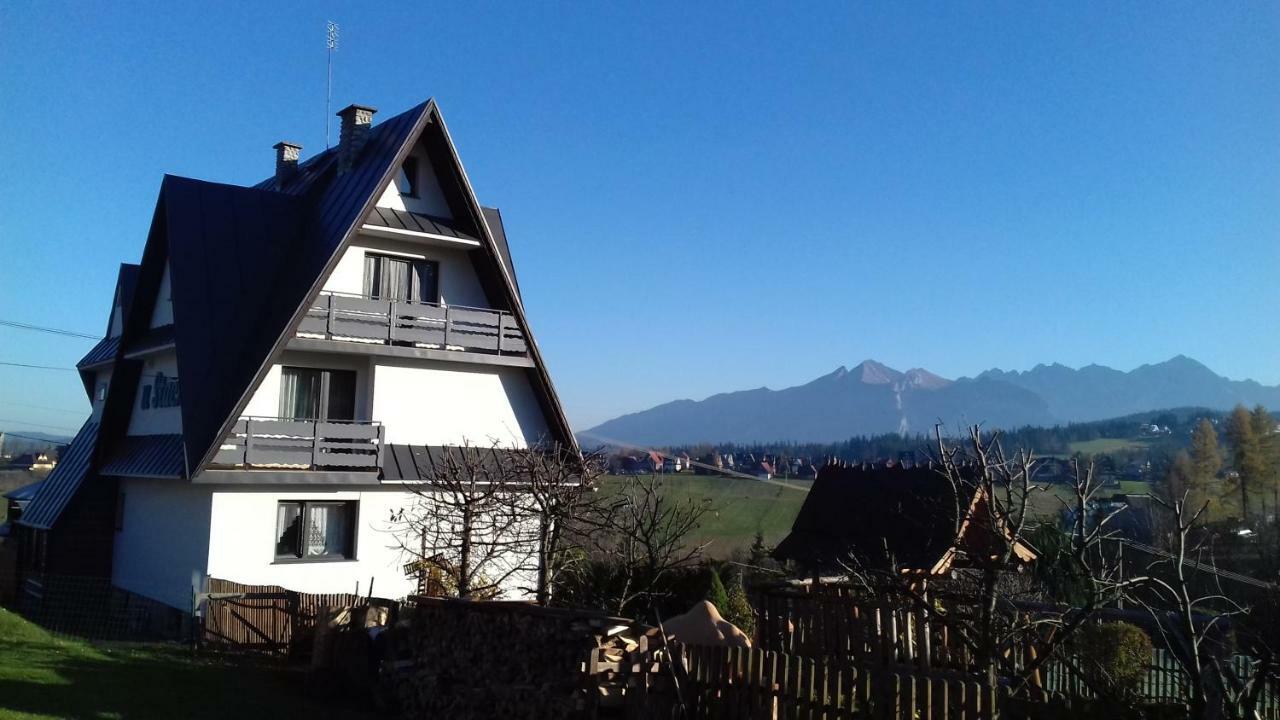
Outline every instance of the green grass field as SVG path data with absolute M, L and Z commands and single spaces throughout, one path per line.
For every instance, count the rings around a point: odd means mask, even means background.
M 1086 455 L 1102 455 L 1131 450 L 1141 450 L 1148 447 L 1148 443 L 1143 440 L 1119 438 L 1102 438 L 1093 440 L 1069 443 L 1069 448 L 1072 454 L 1078 453 Z
M 708 542 L 707 555 L 718 558 L 728 558 L 736 548 L 749 548 L 757 532 L 763 533 L 766 544 L 774 545 L 787 534 L 807 494 L 811 481 L 774 481 L 785 485 L 727 477 L 700 476 L 689 474 L 675 474 L 662 477 L 664 491 L 669 497 L 699 501 L 708 500 L 712 508 L 693 540 L 699 543 Z M 602 490 L 607 493 L 610 486 L 622 482 L 621 478 L 607 477 L 602 480 Z
M 255 663 L 232 663 L 220 658 L 194 659 L 189 648 L 173 645 L 97 645 L 53 636 L 10 611 L 0 608 L 0 718 L 25 720 L 57 718 L 107 720 L 202 718 L 213 720 L 304 717 L 370 719 L 377 717 L 352 702 L 340 702 L 304 690 L 303 673 Z

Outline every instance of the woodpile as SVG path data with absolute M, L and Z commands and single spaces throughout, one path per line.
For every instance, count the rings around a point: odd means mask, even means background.
M 411 615 L 410 640 L 414 665 L 400 683 L 399 699 L 405 718 L 565 718 L 594 716 L 601 697 L 610 694 L 597 688 L 598 681 L 607 685 L 633 655 L 646 647 L 644 631 L 629 620 L 596 613 L 547 608 L 519 602 L 479 602 L 434 598 L 414 598 L 404 612 Z

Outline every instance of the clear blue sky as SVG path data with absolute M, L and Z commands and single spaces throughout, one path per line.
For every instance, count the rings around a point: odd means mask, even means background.
M 1052 361 L 1130 368 L 1185 352 L 1230 377 L 1280 383 L 1280 10 L 1276 3 L 1096 4 L 1070 3 L 522 3 L 455 10 L 446 3 L 232 4 L 9 2 L 0 13 L 0 317 L 96 333 L 103 329 L 118 262 L 139 260 L 162 173 L 247 184 L 271 173 L 274 142 L 300 140 L 306 156 L 324 146 L 324 21 L 343 26 L 335 73 L 335 110 L 353 101 L 375 105 L 386 118 L 432 95 L 438 99 L 481 200 L 503 208 L 534 328 L 576 428 L 664 401 L 762 385 L 785 387 L 871 356 L 896 367 L 922 366 L 949 377 Z M 77 426 L 88 405 L 73 373 L 0 368 L 0 427 Z M 70 366 L 92 343 L 0 328 L 0 360 Z

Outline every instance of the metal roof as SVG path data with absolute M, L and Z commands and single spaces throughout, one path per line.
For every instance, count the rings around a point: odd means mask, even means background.
M 482 207 L 482 211 L 489 227 L 493 234 L 501 260 L 511 277 L 512 281 L 515 285 L 516 296 L 521 297 L 520 289 L 500 210 L 492 207 Z
M 32 500 L 44 481 L 42 480 L 19 487 L 4 493 L 2 497 L 6 499 L 22 502 Z
M 69 445 L 60 455 L 58 464 L 50 474 L 40 485 L 39 489 L 19 520 L 18 524 L 39 529 L 50 529 L 88 475 L 99 428 L 98 422 L 87 421 Z
M 84 367 L 112 361 L 119 346 L 120 336 L 101 339 L 77 364 L 76 368 L 84 368 Z
M 428 482 L 440 471 L 445 469 L 449 455 L 464 452 L 463 448 L 456 446 L 433 446 L 398 444 L 388 444 L 383 454 L 382 480 L 390 481 Z M 497 455 L 504 450 L 485 447 L 471 447 L 469 451 L 482 453 L 482 460 L 491 458 L 496 462 Z
M 99 470 L 100 475 L 123 477 L 173 478 L 182 478 L 185 474 L 183 439 L 180 434 L 125 436 L 110 457 Z
M 477 238 L 456 228 L 450 220 L 419 213 L 375 206 L 369 216 L 365 219 L 365 223 L 373 226 L 424 233 L 466 240 L 479 243 Z

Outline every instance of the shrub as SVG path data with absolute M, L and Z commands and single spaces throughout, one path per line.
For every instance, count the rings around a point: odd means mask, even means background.
M 713 604 L 720 613 L 723 618 L 729 605 L 728 595 L 725 587 L 717 571 L 714 566 L 708 565 L 707 570 L 709 577 L 709 582 L 705 599 Z
M 1121 622 L 1090 624 L 1079 629 L 1071 644 L 1085 681 L 1096 690 L 1120 700 L 1131 701 L 1136 698 L 1151 661 L 1153 646 L 1146 632 L 1133 624 Z
M 738 572 L 731 580 L 727 592 L 727 605 L 722 611 L 722 617 L 733 624 L 749 637 L 754 639 L 755 621 L 754 613 L 747 596 L 742 575 Z

